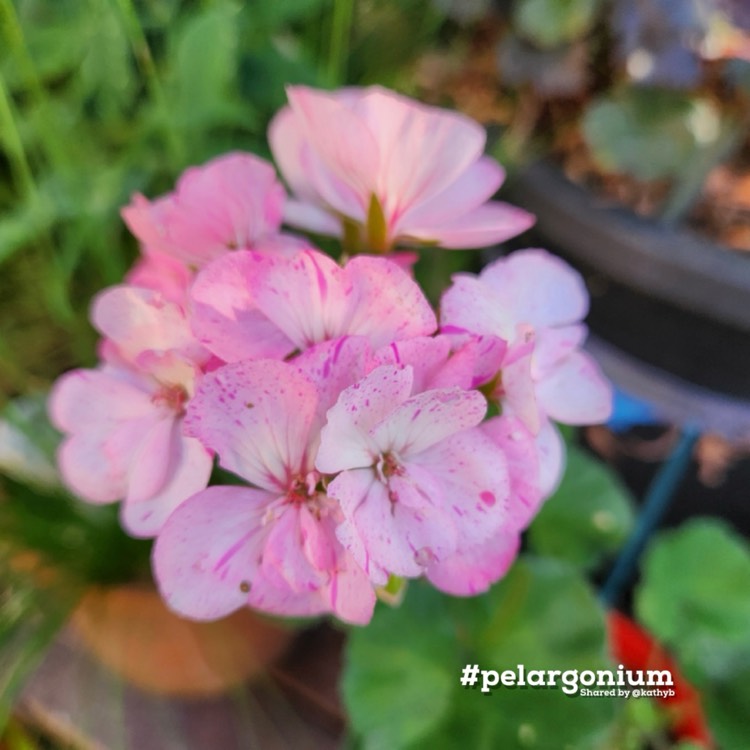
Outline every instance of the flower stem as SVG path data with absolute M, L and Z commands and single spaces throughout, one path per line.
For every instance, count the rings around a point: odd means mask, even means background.
M 162 119 L 162 125 L 166 142 L 175 167 L 182 167 L 183 152 L 181 140 L 172 126 L 168 104 L 149 45 L 144 33 L 136 10 L 132 0 L 116 0 L 123 18 L 125 30 L 134 56 L 143 76 L 148 93 L 157 108 Z
M 684 429 L 676 448 L 654 477 L 647 491 L 641 511 L 637 519 L 636 525 L 618 557 L 608 578 L 603 585 L 600 595 L 601 600 L 608 606 L 616 606 L 625 587 L 632 579 L 641 554 L 650 538 L 667 510 L 689 464 L 699 432 L 693 427 L 689 426 Z
M 346 82 L 347 62 L 354 12 L 354 6 L 355 0 L 334 0 L 333 16 L 327 70 L 327 78 L 329 85 L 333 87 L 342 85 Z

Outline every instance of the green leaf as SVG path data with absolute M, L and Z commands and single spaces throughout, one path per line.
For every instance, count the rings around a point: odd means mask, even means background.
M 643 564 L 643 580 L 637 592 L 636 603 L 640 618 L 662 640 L 675 648 L 685 664 L 711 676 L 720 677 L 733 672 L 738 655 L 747 652 L 747 634 L 750 629 L 750 550 L 747 543 L 719 521 L 700 519 L 687 524 L 677 531 L 662 535 L 650 550 Z M 710 550 L 710 564 L 706 564 L 706 550 Z
M 590 31 L 596 21 L 603 0 L 516 0 L 512 18 L 515 31 L 521 36 L 543 48 L 551 48 L 575 41 Z
M 633 522 L 633 503 L 628 491 L 608 468 L 571 444 L 568 448 L 567 468 L 561 484 L 556 492 L 544 505 L 529 529 L 529 541 L 532 549 L 541 554 L 565 560 L 586 569 L 591 569 L 601 562 L 603 557 L 617 550 L 630 532 Z
M 454 684 L 457 680 L 458 658 L 457 647 L 445 610 L 445 604 L 441 597 L 423 585 L 410 586 L 407 596 L 408 603 L 397 609 L 379 605 L 373 620 L 367 628 L 351 632 L 348 644 L 347 665 L 342 685 L 344 698 L 353 727 L 363 736 L 366 750 L 398 750 L 418 740 L 435 727 L 448 707 Z
M 461 746 L 473 748 L 573 748 L 581 750 L 594 746 L 595 739 L 609 728 L 617 704 L 610 698 L 585 698 L 567 695 L 558 687 L 545 689 L 497 687 L 489 694 L 459 685 L 462 666 L 477 662 L 481 669 L 515 669 L 521 663 L 528 669 L 591 670 L 611 668 L 606 658 L 603 611 L 590 588 L 574 569 L 553 560 L 520 559 L 506 578 L 481 597 L 466 598 L 446 597 L 420 581 L 410 585 L 403 605 L 397 609 L 379 608 L 370 627 L 351 633 L 344 684 L 344 696 L 355 733 L 361 736 L 364 748 L 435 748 L 454 748 L 459 737 Z
M 723 126 L 715 107 L 710 103 L 679 92 L 657 89 L 631 87 L 617 94 L 601 97 L 590 104 L 583 117 L 583 133 L 595 159 L 603 170 L 629 174 L 639 180 L 650 180 L 675 176 L 701 149 L 710 147 L 721 137 Z
M 746 542 L 719 521 L 707 519 L 697 519 L 674 531 L 662 534 L 649 549 L 642 563 L 642 580 L 636 592 L 636 609 L 639 619 L 663 642 L 675 650 L 683 665 L 691 676 L 706 679 L 724 678 L 732 674 L 737 666 L 739 657 L 749 652 L 748 635 L 750 631 L 750 550 Z

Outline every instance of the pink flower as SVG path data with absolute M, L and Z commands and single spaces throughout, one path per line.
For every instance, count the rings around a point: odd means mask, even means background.
M 327 495 L 313 464 L 321 419 L 319 390 L 297 367 L 274 360 L 230 364 L 205 377 L 188 409 L 187 430 L 218 453 L 221 465 L 256 486 L 212 486 L 189 499 L 172 514 L 158 537 L 153 558 L 156 577 L 165 600 L 177 612 L 195 619 L 216 619 L 246 604 L 275 614 L 306 615 L 331 612 L 346 622 L 368 623 L 376 600 L 370 581 L 334 536 L 341 515 L 337 504 Z
M 193 338 L 182 308 L 153 291 L 131 287 L 115 287 L 100 294 L 92 307 L 93 324 L 108 337 L 101 348 L 108 363 L 95 370 L 76 370 L 57 380 L 49 402 L 52 421 L 66 435 L 57 457 L 64 480 L 75 493 L 90 502 L 103 503 L 124 499 L 121 514 L 124 527 L 135 536 L 154 536 L 175 506 L 207 485 L 212 465 L 212 455 L 195 439 L 182 434 L 183 413 L 199 376 L 212 358 Z
M 504 412 L 518 415 L 535 434 L 539 431 L 545 418 L 576 425 L 599 423 L 607 419 L 611 410 L 612 395 L 610 385 L 603 377 L 594 361 L 580 349 L 587 330 L 580 322 L 588 311 L 588 296 L 582 278 L 564 262 L 543 250 L 523 250 L 490 264 L 478 276 L 458 274 L 441 299 L 441 330 L 450 334 L 464 333 L 497 338 L 507 342 L 507 348 L 498 365 L 497 357 L 493 360 L 494 378 L 490 380 L 491 395 L 503 403 Z M 476 366 L 488 370 L 486 360 L 480 357 Z
M 338 501 L 344 518 L 336 534 L 376 585 L 386 583 L 389 573 L 410 578 L 422 575 L 432 566 L 492 538 L 501 528 L 518 529 L 517 514 L 510 497 L 508 472 L 502 451 L 476 427 L 485 415 L 486 403 L 480 393 L 454 388 L 435 389 L 413 395 L 413 369 L 409 366 L 382 365 L 342 392 L 336 404 L 329 410 L 315 466 L 325 474 L 339 474 L 328 486 L 328 495 Z
M 233 249 L 249 249 L 260 241 L 277 234 L 281 223 L 285 193 L 271 164 L 251 154 L 235 152 L 214 159 L 201 167 L 188 168 L 179 179 L 175 191 L 152 202 L 136 194 L 129 205 L 122 210 L 122 215 L 129 228 L 145 247 L 147 253 L 153 251 L 166 254 L 193 268 L 197 268 Z
M 376 86 L 325 92 L 299 86 L 287 88 L 290 105 L 279 112 L 270 125 L 269 140 L 277 164 L 297 199 L 288 201 L 284 215 L 288 224 L 323 234 L 343 236 L 352 249 L 385 252 L 397 244 L 435 244 L 450 248 L 476 248 L 498 243 L 527 229 L 534 221 L 528 213 L 503 203 L 489 201 L 504 179 L 503 169 L 493 160 L 482 155 L 486 136 L 480 125 L 460 114 L 428 106 Z
M 194 331 L 205 346 L 227 362 L 261 357 L 282 358 L 297 349 L 302 350 L 318 343 L 348 335 L 364 336 L 375 347 L 434 332 L 437 324 L 434 313 L 417 284 L 397 265 L 383 258 L 363 256 L 354 257 L 342 268 L 326 255 L 309 248 L 291 257 L 261 252 L 237 252 L 215 261 L 198 275 L 192 291 L 195 306 Z

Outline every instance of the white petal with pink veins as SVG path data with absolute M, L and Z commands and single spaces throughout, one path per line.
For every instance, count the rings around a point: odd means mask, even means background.
M 380 452 L 378 445 L 370 435 L 370 431 L 398 405 L 410 396 L 414 376 L 409 366 L 381 366 L 341 393 L 336 403 L 329 411 L 326 425 L 321 432 L 321 442 L 316 461 L 317 470 L 326 473 L 335 473 L 341 470 L 373 465 Z

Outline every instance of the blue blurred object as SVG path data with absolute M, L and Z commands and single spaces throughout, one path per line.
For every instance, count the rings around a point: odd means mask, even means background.
M 631 77 L 638 83 L 676 88 L 690 88 L 698 83 L 701 71 L 698 47 L 706 31 L 710 7 L 714 4 L 711 0 L 616 0 L 612 11 L 612 27 L 617 39 L 617 54 Z
M 664 420 L 659 420 L 656 409 L 650 404 L 619 389 L 615 389 L 613 411 L 612 415 L 607 425 L 612 431 L 617 433 L 625 431 L 636 425 L 656 424 Z

